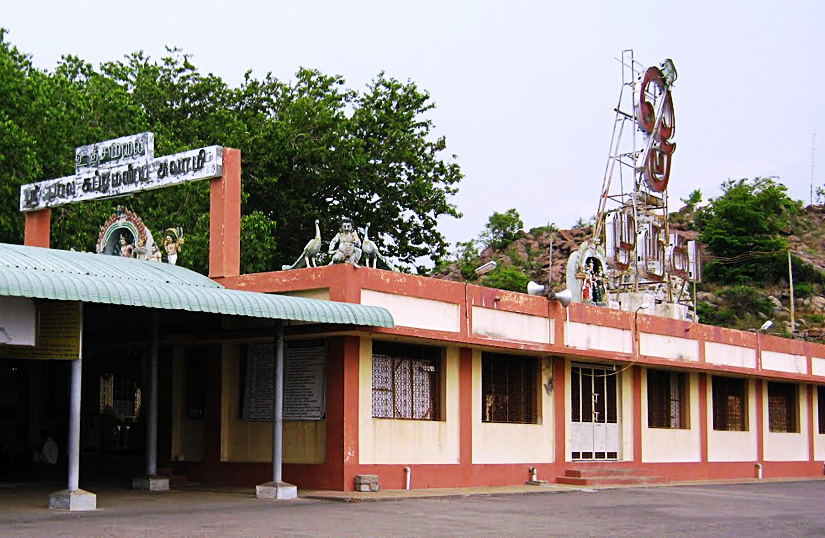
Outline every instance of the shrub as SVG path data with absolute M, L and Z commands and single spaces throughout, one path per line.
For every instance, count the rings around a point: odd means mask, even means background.
M 806 317 L 807 320 L 812 323 L 815 324 L 821 325 L 825 320 L 825 316 L 821 315 L 823 314 L 814 313 L 807 316 Z
M 730 308 L 720 309 L 715 305 L 709 302 L 703 301 L 698 304 L 696 309 L 698 316 L 700 322 L 708 325 L 725 326 L 731 326 L 736 318 L 734 311 Z
M 742 285 L 737 285 L 733 287 L 725 290 L 719 294 L 729 303 L 729 308 L 734 312 L 737 317 L 742 317 L 746 315 L 758 316 L 761 314 L 765 316 L 772 316 L 774 305 L 767 297 L 757 289 L 750 286 Z
M 513 266 L 509 266 L 499 268 L 482 279 L 481 284 L 488 287 L 524 293 L 526 293 L 527 285 L 529 281 L 529 277 Z
M 813 289 L 811 285 L 803 282 L 804 283 L 794 284 L 794 295 L 796 298 L 803 299 L 811 297 L 813 294 Z

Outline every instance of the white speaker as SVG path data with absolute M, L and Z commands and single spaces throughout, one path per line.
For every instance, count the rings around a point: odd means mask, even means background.
M 571 290 L 567 289 L 557 293 L 552 293 L 548 296 L 552 299 L 555 299 L 559 301 L 563 307 L 567 307 L 572 301 L 573 297 Z
M 543 295 L 547 292 L 547 286 L 539 284 L 533 281 L 529 281 L 527 286 L 527 290 L 528 294 L 536 296 Z

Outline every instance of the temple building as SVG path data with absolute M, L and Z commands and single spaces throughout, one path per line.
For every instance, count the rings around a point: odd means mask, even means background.
M 80 471 L 68 461 L 69 491 L 77 490 L 99 455 L 145 458 L 149 489 L 155 476 L 205 484 L 255 486 L 269 481 L 313 489 L 353 491 L 360 476 L 375 475 L 383 489 L 460 487 L 551 482 L 579 484 L 821 476 L 825 457 L 825 349 L 822 345 L 650 315 L 642 308 L 626 311 L 452 282 L 347 264 L 240 275 L 240 153 L 225 148 L 222 175 L 211 179 L 210 278 L 173 265 L 113 256 L 49 250 L 49 208 L 26 212 L 26 246 L 0 245 L 0 324 L 16 335 L 0 347 L 0 433 L 4 446 L 34 444 L 41 429 L 49 427 L 61 448 L 61 458 L 85 458 Z

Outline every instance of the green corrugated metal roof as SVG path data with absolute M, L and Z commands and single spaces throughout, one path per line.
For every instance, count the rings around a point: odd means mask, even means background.
M 383 327 L 394 327 L 394 322 L 390 313 L 384 308 L 295 297 L 227 289 L 202 275 L 182 267 L 115 256 L 49 249 L 0 243 L 0 296 L 11 296 L 133 306 L 276 319 Z

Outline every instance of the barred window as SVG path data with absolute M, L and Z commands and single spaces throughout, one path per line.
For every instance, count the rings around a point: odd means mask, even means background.
M 372 416 L 376 418 L 390 418 L 432 420 L 441 420 L 442 366 L 442 352 L 441 348 L 405 344 L 374 341 L 372 360 Z
M 818 411 L 818 432 L 821 434 L 825 434 L 825 386 L 818 386 L 817 389 Z
M 713 376 L 712 381 L 713 419 L 713 429 L 725 431 L 748 431 L 747 410 L 747 392 L 745 379 Z
M 536 384 L 538 363 L 535 357 L 527 357 L 490 353 L 482 353 L 482 422 L 533 424 L 537 422 L 537 389 Z
M 688 411 L 688 377 L 686 373 L 682 372 L 654 370 L 647 370 L 648 419 L 648 428 L 661 428 L 684 429 L 689 428 Z
M 768 400 L 769 430 L 772 432 L 783 432 L 794 433 L 799 431 L 797 416 L 797 388 L 795 384 L 778 382 L 768 382 Z
M 619 374 L 613 366 L 598 367 L 596 366 L 575 365 L 571 367 L 571 421 L 586 423 L 618 423 L 618 417 L 617 378 Z

